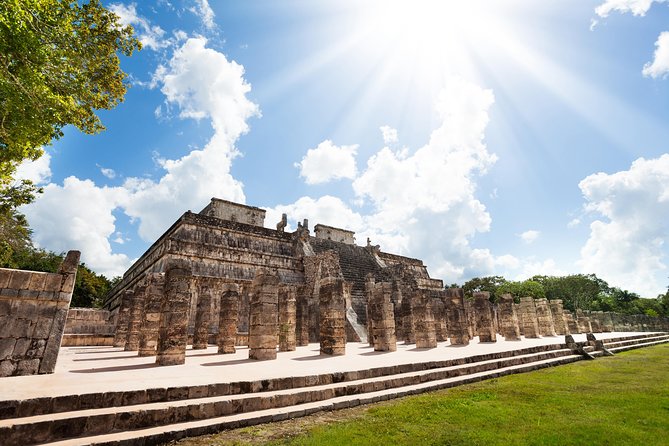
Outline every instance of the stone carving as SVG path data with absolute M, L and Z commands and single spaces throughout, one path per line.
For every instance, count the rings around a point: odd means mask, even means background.
M 519 307 L 522 316 L 523 330 L 523 334 L 525 338 L 539 338 L 540 335 L 534 299 L 531 297 L 521 297 Z
M 561 336 L 565 335 L 570 334 L 565 317 L 563 305 L 562 300 L 558 299 L 550 300 L 551 313 L 556 334 Z
M 279 311 L 279 352 L 290 351 L 296 350 L 296 287 L 292 285 L 282 285 L 279 289 L 278 299 Z
M 156 363 L 161 366 L 184 364 L 187 340 L 188 314 L 191 297 L 190 284 L 192 277 L 192 271 L 189 263 L 182 260 L 170 260 L 165 269 L 165 284 L 161 308 L 160 326 L 157 347 Z
M 211 316 L 211 291 L 208 285 L 201 285 L 199 288 L 195 320 L 193 342 L 192 348 L 195 350 L 202 349 L 206 349 L 208 345 L 209 333 L 209 328 Z
M 414 316 L 415 342 L 417 348 L 433 348 L 437 347 L 437 340 L 435 328 L 435 323 L 432 310 L 431 299 L 423 292 L 418 291 L 411 297 L 412 308 L 412 312 Z
M 284 232 L 286 227 L 287 227 L 287 214 L 283 212 L 281 220 L 276 226 L 277 231 L 282 232 Z
M 319 315 L 320 337 L 320 353 L 327 355 L 341 355 L 345 354 L 346 333 L 345 330 L 345 317 L 344 282 L 341 278 L 333 277 L 327 277 L 320 280 L 318 285 L 319 293 Z
M 250 304 L 249 337 L 249 359 L 262 360 L 276 359 L 277 354 L 278 334 L 278 292 L 279 278 L 275 275 L 262 271 L 260 271 L 253 280 Z
M 506 341 L 515 341 L 520 340 L 520 331 L 518 319 L 515 309 L 515 307 L 512 294 L 504 294 L 500 296 L 498 305 L 499 317 L 499 324 L 500 334 L 504 337 Z
M 393 305 L 390 299 L 392 291 L 392 284 L 388 282 L 375 283 L 371 276 L 365 284 L 371 288 L 369 295 L 368 310 L 369 339 L 370 339 L 375 351 L 396 351 L 395 319 Z
M 126 290 L 121 301 L 120 307 L 118 315 L 115 335 L 113 343 L 113 347 L 124 347 L 127 340 L 129 323 L 130 323 L 131 310 L 134 290 L 130 289 Z
M 140 331 L 138 353 L 139 356 L 155 356 L 157 353 L 157 345 L 160 328 L 161 310 L 165 284 L 165 273 L 150 273 L 147 277 L 146 295 L 144 309 L 144 315 Z
M 0 268 L 0 377 L 53 373 L 62 339 L 75 281 L 80 255 L 79 251 L 69 251 L 66 256 L 57 273 L 46 273 Z
M 489 299 L 491 293 L 487 292 L 476 292 L 474 295 L 474 306 L 476 318 L 477 335 L 479 336 L 479 342 L 496 342 L 496 334 L 493 321 L 492 305 Z
M 125 351 L 139 351 L 140 330 L 144 314 L 144 312 L 146 285 L 144 281 L 140 281 L 133 290 L 129 314 L 129 318 L 126 341 L 124 347 Z
M 554 327 L 552 314 L 548 302 L 546 298 L 540 298 L 535 300 L 535 306 L 537 318 L 537 322 L 539 329 L 539 334 L 542 336 L 556 336 L 556 332 Z
M 447 302 L 446 309 L 448 318 L 449 338 L 451 345 L 468 345 L 469 343 L 468 323 L 464 306 L 464 291 L 460 288 L 450 288 L 446 290 L 447 296 Z
M 220 300 L 219 327 L 219 332 L 217 337 L 218 353 L 221 354 L 236 353 L 236 348 L 237 326 L 238 320 L 239 298 L 240 300 L 239 286 L 235 284 L 224 284 L 222 288 L 222 292 Z

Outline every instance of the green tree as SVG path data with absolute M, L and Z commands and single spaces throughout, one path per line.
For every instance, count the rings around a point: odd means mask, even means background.
M 490 294 L 491 301 L 495 302 L 498 299 L 497 290 L 499 286 L 507 282 L 505 278 L 501 276 L 486 276 L 488 277 L 476 278 L 471 279 L 463 284 L 463 289 L 466 296 L 471 298 L 475 292 L 489 292 Z
M 62 127 L 71 124 L 86 133 L 96 133 L 105 129 L 95 111 L 114 108 L 122 100 L 126 91 L 125 74 L 120 68 L 119 52 L 127 56 L 142 46 L 133 36 L 133 28 L 120 26 L 118 16 L 103 7 L 98 0 L 83 2 L 63 0 L 3 0 L 0 4 L 0 196 L 2 201 L 12 203 L 14 208 L 32 197 L 36 189 L 30 182 L 15 183 L 12 178 L 18 164 L 25 159 L 35 160 L 43 154 L 42 147 L 63 136 Z
M 501 296 L 503 294 L 511 294 L 517 303 L 521 297 L 546 298 L 546 294 L 543 285 L 536 281 L 530 279 L 522 282 L 512 281 L 508 281 L 500 285 L 497 289 L 497 294 Z
M 542 284 L 546 293 L 546 297 L 551 300 L 556 299 L 561 299 L 565 308 L 572 311 L 578 308 L 586 310 L 591 308 L 592 304 L 599 298 L 601 294 L 608 294 L 610 289 L 607 283 L 593 274 L 576 274 L 572 275 L 558 277 L 550 276 L 535 276 L 531 279 Z

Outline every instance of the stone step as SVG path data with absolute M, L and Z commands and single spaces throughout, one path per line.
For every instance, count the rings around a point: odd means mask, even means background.
M 626 345 L 618 347 L 609 348 L 607 347 L 608 350 L 615 354 L 620 352 L 646 347 L 664 344 L 665 343 L 669 343 L 669 338 L 667 338 L 649 342 L 639 342 L 635 344 Z
M 210 434 L 224 430 L 295 418 L 322 411 L 346 408 L 447 388 L 512 374 L 521 373 L 548 367 L 575 362 L 584 359 L 579 355 L 570 355 L 517 365 L 513 365 L 488 371 L 477 372 L 461 376 L 426 382 L 389 389 L 378 390 L 360 394 L 336 396 L 326 400 L 313 402 L 282 408 L 265 409 L 252 412 L 179 423 L 172 423 L 154 427 L 87 437 L 77 438 L 48 443 L 49 446 L 63 446 L 90 445 L 106 446 L 139 445 L 149 446 L 187 437 Z
M 400 373 L 359 380 L 293 389 L 236 395 L 186 399 L 175 401 L 96 409 L 79 410 L 12 419 L 0 421 L 0 436 L 7 445 L 25 445 L 86 435 L 93 435 L 114 430 L 130 430 L 160 425 L 166 422 L 181 422 L 290 406 L 325 400 L 340 396 L 361 394 L 413 385 L 421 383 L 484 372 L 512 366 L 547 360 L 572 355 L 568 349 L 554 350 L 483 361 L 415 372 Z
M 608 340 L 604 341 L 604 346 L 610 350 L 614 348 L 622 347 L 630 345 L 636 345 L 640 342 L 646 343 L 656 341 L 669 340 L 669 334 L 665 334 L 667 335 L 644 337 L 646 338 L 640 338 L 625 340 L 614 340 L 612 341 Z

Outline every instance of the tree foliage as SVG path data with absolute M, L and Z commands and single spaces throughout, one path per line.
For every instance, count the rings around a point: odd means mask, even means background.
M 486 277 L 469 279 L 462 287 L 466 296 L 470 298 L 473 297 L 473 293 L 478 292 L 489 292 L 491 301 L 496 302 L 499 296 L 497 290 L 499 286 L 508 282 L 503 276 L 488 276 Z
M 531 280 L 541 283 L 546 293 L 546 297 L 551 300 L 557 299 L 561 299 L 565 308 L 573 312 L 576 308 L 585 309 L 589 309 L 593 303 L 598 299 L 601 294 L 607 294 L 611 291 L 608 283 L 593 274 L 574 274 L 576 275 L 561 276 L 557 277 L 551 276 L 534 276 Z
M 35 160 L 42 155 L 42 147 L 61 137 L 63 127 L 70 124 L 87 133 L 97 133 L 104 128 L 95 110 L 113 108 L 121 102 L 126 91 L 125 74 L 120 68 L 119 52 L 128 56 L 142 45 L 133 37 L 133 28 L 120 26 L 118 16 L 103 7 L 98 0 L 83 2 L 60 0 L 3 0 L 0 4 L 0 195 L 2 200 L 11 202 L 12 198 L 31 197 L 35 190 L 30 182 L 12 183 L 12 177 L 18 164 L 25 159 Z
M 527 280 L 523 281 L 508 281 L 500 285 L 497 289 L 497 295 L 499 296 L 503 294 L 511 294 L 517 303 L 521 297 L 545 298 L 546 294 L 542 284 L 533 280 Z

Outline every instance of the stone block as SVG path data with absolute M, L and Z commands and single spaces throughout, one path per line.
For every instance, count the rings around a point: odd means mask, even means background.
M 18 270 L 14 270 L 12 274 L 7 288 L 17 290 L 28 289 L 33 273 L 29 271 Z
M 13 354 L 15 345 L 17 340 L 14 338 L 8 337 L 10 338 L 0 338 L 0 361 L 10 358 Z
M 13 376 L 16 369 L 16 363 L 8 359 L 4 360 L 0 360 L 0 377 L 2 377 Z
M 43 291 L 49 293 L 54 293 L 60 292 L 61 288 L 61 283 L 62 279 L 60 274 L 54 274 L 51 273 L 46 275 L 45 281 L 43 287 Z
M 38 292 L 42 291 L 47 277 L 47 273 L 38 273 L 36 272 L 32 274 L 31 280 L 29 285 L 29 289 Z
M 32 375 L 37 374 L 40 366 L 40 359 L 26 359 L 18 362 L 17 368 L 15 372 L 16 375 Z

